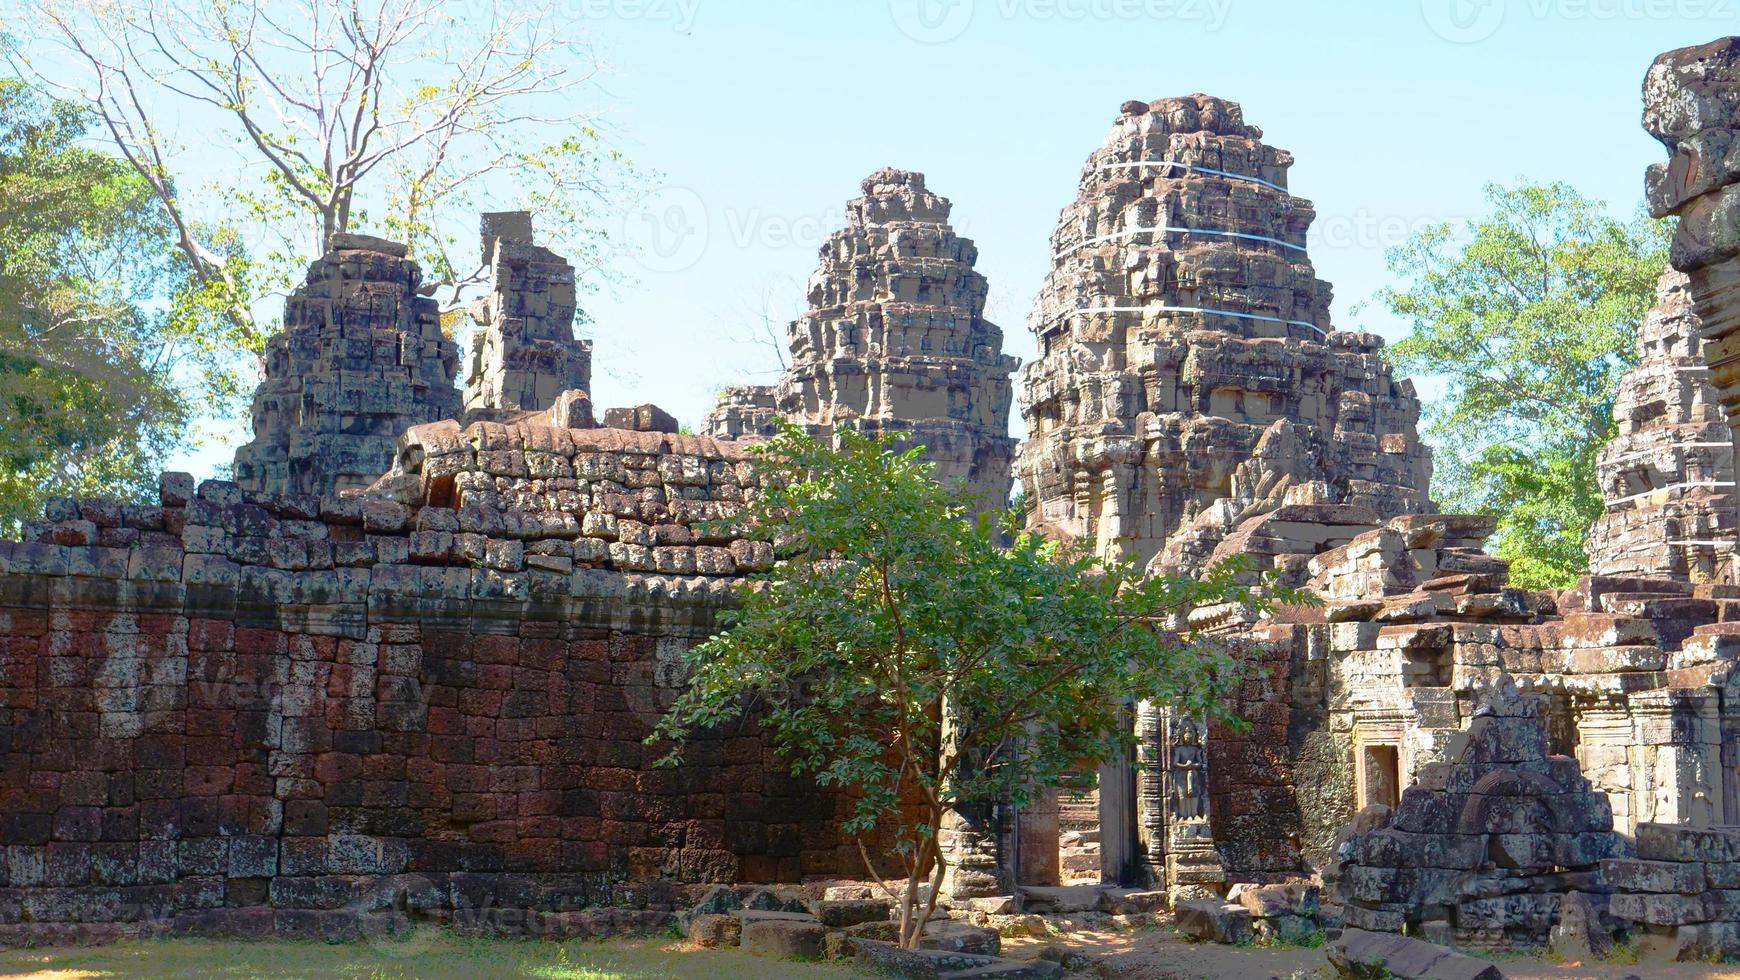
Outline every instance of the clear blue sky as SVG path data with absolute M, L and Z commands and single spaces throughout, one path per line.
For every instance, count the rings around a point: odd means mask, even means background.
M 646 200 L 610 225 L 641 248 L 616 256 L 623 280 L 582 300 L 595 323 L 595 402 L 607 406 L 651 401 L 695 426 L 723 383 L 770 379 L 771 352 L 742 340 L 764 308 L 783 321 L 797 312 L 816 251 L 867 174 L 882 165 L 921 170 L 933 190 L 953 200 L 956 228 L 976 241 L 991 290 L 990 312 L 1018 357 L 1034 352 L 1026 312 L 1047 267 L 1048 238 L 1060 208 L 1073 198 L 1081 164 L 1127 101 L 1201 92 L 1237 100 L 1268 142 L 1295 153 L 1291 190 L 1315 203 L 1320 216 L 1309 245 L 1319 275 L 1336 287 L 1335 323 L 1397 336 L 1400 327 L 1371 309 L 1356 319 L 1349 309 L 1386 283 L 1383 249 L 1422 225 L 1478 214 L 1483 183 L 1523 178 L 1563 180 L 1628 216 L 1640 200 L 1643 168 L 1665 154 L 1639 127 L 1641 78 L 1655 54 L 1740 30 L 1740 0 L 1375 0 L 1341 3 L 1276 0 L 563 0 L 586 18 L 607 67 L 599 102 L 611 138 L 651 175 Z M 185 462 L 200 472 L 229 454 L 214 447 Z

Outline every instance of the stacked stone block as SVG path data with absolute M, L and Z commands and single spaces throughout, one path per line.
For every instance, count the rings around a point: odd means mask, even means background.
M 1687 826 L 1644 822 L 1636 828 L 1636 858 L 1616 858 L 1602 861 L 1602 878 L 1612 890 L 1608 913 L 1639 940 L 1670 948 L 1678 959 L 1707 960 L 1740 955 L 1740 826 Z
M 766 434 L 774 414 L 821 433 L 846 425 L 869 434 L 910 433 L 910 444 L 923 444 L 940 480 L 960 483 L 976 506 L 1000 507 L 1008 500 L 1014 441 L 1009 435 L 1010 377 L 1018 362 L 1002 352 L 1002 330 L 984 318 L 988 281 L 974 269 L 977 247 L 948 224 L 951 202 L 927 190 L 922 173 L 883 168 L 862 181 L 863 197 L 847 203 L 847 226 L 834 233 L 820 249 L 821 263 L 808 284 L 808 310 L 790 326 L 791 363 L 777 387 L 730 387 L 707 420 L 707 432 L 724 439 Z
M 349 938 L 393 925 L 392 909 L 497 927 L 495 910 L 534 910 L 536 921 L 563 932 L 667 926 L 671 887 L 646 881 L 792 880 L 857 869 L 858 849 L 839 834 L 845 802 L 790 777 L 750 725 L 703 735 L 677 770 L 653 767 L 663 748 L 641 743 L 682 686 L 688 646 L 711 633 L 740 573 L 771 563 L 771 547 L 708 523 L 731 515 L 754 490 L 736 446 L 667 433 L 548 425 L 527 416 L 514 424 L 446 422 L 410 430 L 394 473 L 367 495 L 266 494 L 170 474 L 153 506 L 55 499 L 25 541 L 0 543 L 0 913 L 0 943 L 62 939 L 95 922 L 93 937 L 158 930 Z
M 1650 166 L 1646 180 L 1646 199 L 1651 214 L 1659 218 L 1673 215 L 1679 219 L 1670 251 L 1670 263 L 1688 277 L 1687 288 L 1700 329 L 1709 378 L 1729 423 L 1731 444 L 1735 428 L 1740 427 L 1740 205 L 1740 155 L 1733 151 L 1740 129 L 1740 37 L 1728 37 L 1704 45 L 1669 51 L 1656 59 L 1643 83 L 1643 127 L 1668 149 L 1669 162 Z M 1729 494 L 1730 521 L 1735 507 Z
M 1330 490 L 1323 502 L 1351 505 L 1380 518 L 1428 510 L 1429 454 L 1417 438 L 1418 403 L 1409 384 L 1394 380 L 1373 334 L 1333 332 L 1329 318 L 1330 286 L 1316 278 L 1303 244 L 1315 212 L 1285 188 L 1291 155 L 1265 144 L 1232 101 L 1198 95 L 1126 105 L 1104 144 L 1087 159 L 1076 200 L 1063 210 L 1052 238 L 1053 263 L 1030 318 L 1042 355 L 1023 370 L 1021 402 L 1030 435 L 1016 466 L 1030 503 L 1029 526 L 1146 562 L 1162 554 L 1175 534 L 1185 537 L 1167 561 L 1192 568 L 1243 520 L 1279 506 L 1290 486 L 1315 481 Z
M 1597 466 L 1607 511 L 1589 530 L 1590 569 L 1597 574 L 1671 578 L 1692 583 L 1731 580 L 1736 534 L 1732 492 L 1735 476 L 1733 443 L 1715 392 L 1708 384 L 1698 320 L 1687 293 L 1688 277 L 1670 268 L 1661 278 L 1656 301 L 1638 333 L 1638 363 L 1622 380 L 1612 412 L 1619 432 L 1601 451 Z
M 483 262 L 491 271 L 490 292 L 473 306 L 472 315 L 481 328 L 474 339 L 465 398 L 466 409 L 541 411 L 549 409 L 564 390 L 590 390 L 592 343 L 574 336 L 577 297 L 574 267 L 549 249 L 533 244 L 531 215 L 526 212 L 486 213 L 482 219 Z
M 254 396 L 252 412 L 254 439 L 237 450 L 234 462 L 235 481 L 245 489 L 272 493 L 319 494 L 366 487 L 390 466 L 399 435 L 409 426 L 458 416 L 461 401 L 454 383 L 458 359 L 457 346 L 443 335 L 436 302 L 419 294 L 421 273 L 403 245 L 368 236 L 344 234 L 332 236 L 327 252 L 311 265 L 306 279 L 286 300 L 283 329 L 268 340 L 262 359 L 264 377 Z
M 1385 932 L 1407 931 L 1438 942 L 1451 938 L 1462 944 L 1540 946 L 1546 943 L 1566 893 L 1598 890 L 1598 866 L 1605 859 L 1623 856 L 1629 845 L 1614 831 L 1607 799 L 1584 779 L 1573 759 L 1549 754 L 1547 730 L 1536 701 L 1521 696 L 1508 680 L 1500 680 L 1464 733 L 1459 733 L 1443 760 L 1423 766 L 1417 782 L 1406 790 L 1387 825 L 1349 838 L 1342 847 L 1336 885 L 1348 927 Z

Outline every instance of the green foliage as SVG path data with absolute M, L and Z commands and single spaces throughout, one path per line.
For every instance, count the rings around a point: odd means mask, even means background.
M 1025 801 L 1038 786 L 1056 785 L 1067 769 L 1129 747 L 1125 698 L 1151 700 L 1190 714 L 1222 714 L 1221 696 L 1235 680 L 1237 663 L 1227 650 L 1167 628 L 1195 606 L 1224 601 L 1262 603 L 1256 590 L 1235 584 L 1236 568 L 1220 568 L 1203 578 L 1144 577 L 1136 566 L 1072 551 L 1019 529 L 1011 516 L 970 518 L 957 492 L 935 483 L 919 449 L 892 451 L 893 443 L 842 430 L 833 446 L 786 425 L 754 458 L 761 489 L 746 511 L 746 526 L 774 541 L 782 557 L 774 571 L 745 586 L 728 628 L 690 651 L 691 682 L 650 740 L 672 739 L 672 764 L 691 735 L 753 713 L 795 773 L 850 792 L 854 809 L 843 829 L 861 839 L 889 839 L 911 885 L 944 872 L 936 832 L 947 810 L 1002 800 Z M 902 935 L 916 937 L 929 910 L 914 914 L 909 886 Z
M 45 97 L 18 79 L 0 79 L 0 531 L 9 531 L 39 511 L 42 498 L 57 494 L 103 494 L 127 498 L 147 493 L 165 456 L 189 441 L 188 424 L 202 371 L 222 376 L 196 316 L 162 298 L 176 295 L 188 278 L 149 186 L 124 161 L 84 146 L 90 119 L 78 106 Z
M 1433 491 L 1439 505 L 1449 511 L 1489 514 L 1500 518 L 1495 552 L 1513 562 L 1513 581 L 1531 587 L 1567 586 L 1587 567 L 1583 546 L 1589 526 L 1603 509 L 1593 470 L 1596 452 L 1613 434 L 1612 404 L 1621 373 L 1635 361 L 1635 337 L 1666 261 L 1667 228 L 1641 216 L 1625 223 L 1606 216 L 1602 203 L 1585 198 L 1564 184 L 1486 187 L 1491 213 L 1468 224 L 1459 237 L 1448 223 L 1425 230 L 1389 254 L 1390 271 L 1406 280 L 1406 289 L 1384 289 L 1378 298 L 1412 324 L 1412 334 L 1389 350 L 1399 369 L 1443 379 L 1448 392 L 1428 407 L 1429 433 L 1438 451 Z

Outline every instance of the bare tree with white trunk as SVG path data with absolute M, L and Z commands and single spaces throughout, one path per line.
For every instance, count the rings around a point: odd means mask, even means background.
M 591 220 L 626 162 L 604 146 L 586 105 L 598 65 L 579 32 L 552 7 L 490 1 L 461 5 L 434 0 L 43 0 L 37 6 L 37 46 L 17 59 L 44 85 L 89 107 L 122 156 L 149 182 L 173 224 L 179 246 L 206 293 L 197 299 L 233 332 L 238 347 L 255 347 L 265 339 L 251 307 L 266 293 L 285 286 L 336 232 L 367 231 L 407 242 L 425 269 L 427 289 L 455 307 L 463 290 L 486 276 L 476 256 L 476 205 L 486 194 L 494 204 L 534 209 L 546 236 L 594 267 L 602 234 Z M 203 195 L 180 178 L 191 156 L 173 137 L 173 129 L 220 126 L 240 151 L 240 167 Z

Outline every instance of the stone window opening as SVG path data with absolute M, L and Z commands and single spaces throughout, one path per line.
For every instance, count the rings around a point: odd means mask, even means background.
M 1452 682 L 1453 660 L 1450 645 L 1424 645 L 1404 649 L 1402 680 L 1404 688 L 1429 687 L 1450 687 Z

